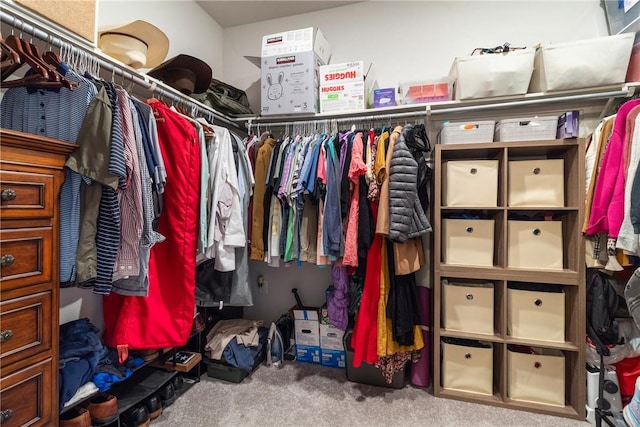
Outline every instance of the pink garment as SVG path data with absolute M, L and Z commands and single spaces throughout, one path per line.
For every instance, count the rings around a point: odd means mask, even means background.
M 354 138 L 353 142 L 350 165 L 348 173 L 348 177 L 353 184 L 353 188 L 350 199 L 350 206 L 346 231 L 345 249 L 343 259 L 343 264 L 349 266 L 358 267 L 358 229 L 359 207 L 359 194 L 360 176 L 366 173 L 367 169 L 366 165 L 363 160 L 363 148 L 362 133 L 358 133 Z
M 625 132 L 627 115 L 635 106 L 640 105 L 640 100 L 634 100 L 624 103 L 618 111 L 614 124 L 612 133 L 601 163 L 600 171 L 597 177 L 589 222 L 585 231 L 587 235 L 606 234 L 613 238 L 617 238 L 624 218 L 624 189 L 625 185 L 624 166 Z
M 320 199 L 319 201 L 318 220 L 317 252 L 316 264 L 319 266 L 326 266 L 330 265 L 329 257 L 324 253 L 323 244 L 323 233 L 324 211 L 324 200 Z M 317 178 L 320 179 L 323 184 L 327 184 L 325 157 L 325 149 L 324 145 L 320 149 L 320 151 L 317 168 Z

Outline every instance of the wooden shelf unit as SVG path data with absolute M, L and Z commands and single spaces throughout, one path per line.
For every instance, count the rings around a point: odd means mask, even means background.
M 436 167 L 433 202 L 434 242 L 433 250 L 434 264 L 434 326 L 433 330 L 434 378 L 434 392 L 436 396 L 583 420 L 585 419 L 585 354 L 584 347 L 586 304 L 586 290 L 584 266 L 584 241 L 581 231 L 584 214 L 584 155 L 585 143 L 583 139 L 564 140 L 437 145 L 433 156 Z M 565 343 L 516 338 L 508 335 L 507 324 L 507 291 L 509 284 L 519 282 L 559 285 L 565 294 Z M 511 344 L 561 350 L 565 356 L 565 406 L 519 401 L 508 398 L 507 348 Z M 563 240 L 563 270 L 546 270 L 511 268 L 507 267 L 507 220 L 511 214 L 533 212 L 549 213 L 562 222 Z M 469 339 L 493 343 L 494 359 L 493 396 L 442 388 L 441 341 L 442 337 Z M 494 335 L 444 329 L 442 321 L 442 279 L 472 279 L 492 282 L 494 286 Z M 565 207 L 508 207 L 508 161 L 527 159 L 564 159 Z M 442 229 L 443 217 L 464 211 L 474 211 L 495 219 L 494 266 L 485 267 L 445 264 L 442 257 L 443 234 Z M 442 206 L 442 163 L 450 160 L 499 160 L 497 206 L 478 207 Z

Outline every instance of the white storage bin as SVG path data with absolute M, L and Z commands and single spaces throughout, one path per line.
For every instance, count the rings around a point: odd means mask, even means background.
M 507 293 L 508 318 L 507 325 L 509 335 L 515 338 L 560 342 L 565 342 L 565 294 L 561 292 L 545 292 L 508 288 Z
M 489 207 L 497 207 L 498 179 L 499 160 L 465 160 L 463 161 L 447 161 L 442 164 L 442 206 Z
M 507 264 L 509 268 L 523 268 L 557 270 L 563 270 L 563 246 L 562 221 L 528 221 L 508 220 L 508 257 Z
M 521 353 L 508 350 L 507 363 L 508 375 L 508 397 L 513 400 L 545 404 L 565 407 L 565 356 L 560 350 L 538 349 L 536 354 Z
M 544 45 L 536 53 L 534 69 L 529 92 L 539 92 L 567 90 L 614 84 L 624 82 L 634 41 L 635 33 L 626 33 L 607 37 Z
M 497 122 L 495 130 L 495 140 L 500 142 L 519 141 L 552 140 L 556 139 L 558 118 L 557 116 L 548 116 L 546 117 L 523 118 L 507 119 L 501 120 Z
M 535 52 L 533 48 L 520 50 L 513 50 L 507 53 L 478 55 L 456 58 L 450 71 L 450 75 L 455 79 L 455 100 L 526 94 L 532 75 Z
M 479 121 L 475 122 L 459 122 L 443 123 L 440 138 L 440 144 L 446 144 L 475 143 L 493 142 L 495 125 L 495 121 Z
M 542 159 L 538 160 L 508 161 L 508 206 L 513 207 L 565 207 L 564 192 L 564 159 Z
M 442 313 L 443 327 L 448 330 L 454 330 L 467 332 L 494 335 L 494 288 L 493 283 L 488 282 L 478 283 L 458 283 L 442 280 L 442 287 L 443 296 L 442 307 Z
M 486 344 L 486 347 L 478 347 L 452 344 L 444 342 L 442 344 L 442 387 L 446 389 L 488 395 L 493 395 L 493 349 L 490 344 Z
M 442 223 L 443 231 L 443 243 L 442 241 L 443 262 L 449 264 L 475 266 L 493 266 L 494 244 L 494 229 L 495 225 L 494 220 L 462 219 L 443 219 Z

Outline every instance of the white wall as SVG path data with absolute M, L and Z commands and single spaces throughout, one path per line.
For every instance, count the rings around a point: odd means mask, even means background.
M 98 28 L 104 26 L 125 23 L 139 19 L 149 22 L 162 30 L 170 40 L 168 59 L 180 54 L 187 54 L 201 59 L 211 67 L 215 78 L 223 79 L 223 31 L 219 24 L 214 20 L 193 0 L 176 0 L 172 1 L 144 0 L 123 1 L 113 0 L 99 0 L 98 11 Z
M 244 55 L 260 56 L 261 36 L 277 32 L 311 26 L 320 27 L 333 49 L 332 64 L 361 59 L 367 64 L 373 63 L 372 69 L 381 87 L 395 87 L 398 83 L 447 76 L 454 57 L 469 55 L 475 47 L 493 47 L 509 41 L 513 46 L 530 46 L 536 43 L 568 41 L 607 35 L 606 21 L 598 0 L 516 1 L 476 1 L 370 1 L 327 10 L 224 29 L 224 74 L 228 83 L 248 91 L 253 111 L 260 111 L 259 69 L 244 59 Z

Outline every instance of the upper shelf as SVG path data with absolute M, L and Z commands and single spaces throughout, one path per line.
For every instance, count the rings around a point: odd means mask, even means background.
M 541 93 L 530 93 L 522 95 L 478 99 L 449 101 L 419 104 L 402 105 L 391 107 L 334 113 L 324 113 L 297 115 L 249 116 L 240 117 L 234 120 L 252 123 L 263 123 L 274 124 L 274 122 L 319 121 L 339 119 L 384 117 L 388 115 L 394 117 L 404 116 L 453 114 L 492 109 L 501 109 L 521 107 L 530 107 L 597 100 L 612 100 L 617 98 L 634 96 L 640 86 L 640 82 L 632 82 L 606 86 L 564 91 Z

